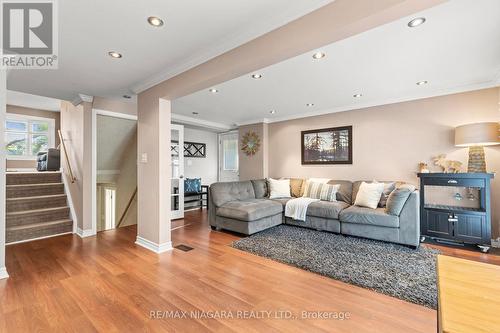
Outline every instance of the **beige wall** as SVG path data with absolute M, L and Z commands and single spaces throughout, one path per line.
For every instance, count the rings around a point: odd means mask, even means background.
M 68 182 L 69 189 L 77 221 L 77 226 L 82 230 L 92 230 L 91 208 L 92 194 L 92 181 L 91 177 L 92 165 L 92 139 L 91 135 L 92 107 L 91 103 L 85 102 L 77 106 L 73 106 L 70 102 L 63 101 L 61 104 L 61 129 L 65 142 L 72 170 L 77 180 L 73 183 Z M 64 154 L 62 154 L 61 165 L 64 170 L 64 176 L 69 179 L 67 166 Z
M 49 111 L 23 107 L 10 105 L 7 105 L 7 113 L 10 113 L 23 115 L 54 119 L 55 123 L 55 147 L 59 146 L 59 138 L 57 132 L 60 128 L 60 112 Z M 7 160 L 7 168 L 36 168 L 36 161 L 32 160 Z
M 467 158 L 467 149 L 454 147 L 454 127 L 462 124 L 487 121 L 500 121 L 499 99 L 499 88 L 489 89 L 374 107 L 269 124 L 269 177 L 327 177 L 352 180 L 367 179 L 392 179 L 417 183 L 417 164 L 422 161 L 428 163 L 432 170 L 438 171 L 437 167 L 432 167 L 431 157 L 443 153 L 448 154 L 448 158 L 463 162 L 466 170 Z M 340 126 L 353 125 L 353 165 L 317 166 L 301 166 L 301 131 L 306 130 Z M 500 236 L 500 175 L 492 183 L 493 228 L 495 237 Z M 486 148 L 488 171 L 500 171 L 500 146 Z
M 116 185 L 116 223 L 119 223 L 119 220 L 122 216 L 130 199 L 134 193 L 137 187 L 137 134 L 134 134 L 127 144 L 128 148 L 121 159 L 120 168 L 120 173 L 117 178 Z M 126 226 L 138 223 L 137 222 L 137 201 L 135 196 L 129 209 L 125 215 L 121 226 Z
M 4 162 L 0 163 L 0 187 L 3 191 L 0 191 L 0 279 L 6 277 L 7 273 L 5 269 L 5 200 L 5 190 L 3 190 L 5 187 L 5 166 Z M 4 133 L 6 105 L 6 72 L 4 69 L 0 69 L 0 133 Z M 0 149 L 0 161 L 1 161 L 5 161 L 5 149 Z
M 268 145 L 268 124 L 258 123 L 259 124 L 254 124 L 242 126 L 239 129 L 239 170 L 240 180 L 260 179 L 268 177 L 268 159 L 267 155 Z M 256 154 L 252 156 L 247 156 L 242 150 L 242 143 L 244 135 L 249 132 L 255 132 L 260 139 L 260 148 Z
M 122 113 L 130 115 L 137 115 L 137 103 L 131 100 L 127 101 L 123 100 L 109 99 L 111 98 L 94 97 L 93 104 L 93 108 L 96 109 L 102 110 Z

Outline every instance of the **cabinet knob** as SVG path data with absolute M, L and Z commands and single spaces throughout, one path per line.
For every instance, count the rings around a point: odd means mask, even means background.
M 448 184 L 458 184 L 458 181 L 453 179 L 449 179 L 451 180 L 448 180 Z

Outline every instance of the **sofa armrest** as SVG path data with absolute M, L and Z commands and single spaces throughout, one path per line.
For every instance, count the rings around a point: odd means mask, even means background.
M 409 197 L 406 202 L 403 208 L 399 217 L 400 221 L 400 240 L 402 243 L 414 246 L 418 246 L 420 242 L 420 200 L 418 191 L 414 191 Z

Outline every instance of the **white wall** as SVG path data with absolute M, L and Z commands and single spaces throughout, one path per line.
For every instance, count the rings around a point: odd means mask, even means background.
M 184 141 L 200 143 L 206 143 L 206 158 L 191 158 L 185 157 L 184 162 L 185 168 L 184 172 L 185 178 L 202 178 L 202 185 L 209 185 L 217 181 L 218 156 L 217 133 L 198 129 L 186 128 L 184 130 Z

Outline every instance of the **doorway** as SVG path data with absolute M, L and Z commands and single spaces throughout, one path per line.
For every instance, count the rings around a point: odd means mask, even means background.
M 171 124 L 171 129 L 171 200 L 171 219 L 180 219 L 184 218 L 184 125 Z
M 219 167 L 218 180 L 222 182 L 237 181 L 239 180 L 239 133 L 235 131 L 219 134 Z

